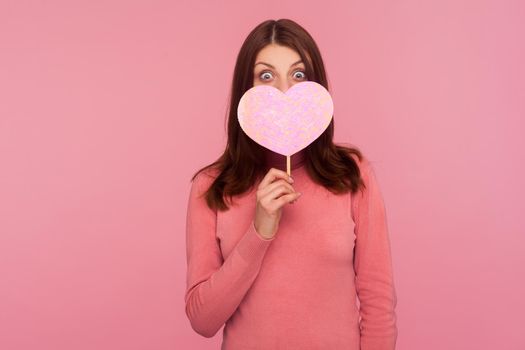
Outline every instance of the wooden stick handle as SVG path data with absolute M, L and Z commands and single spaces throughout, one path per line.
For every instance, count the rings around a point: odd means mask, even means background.
M 289 155 L 286 156 L 287 164 L 287 172 L 288 176 L 291 176 L 291 160 Z

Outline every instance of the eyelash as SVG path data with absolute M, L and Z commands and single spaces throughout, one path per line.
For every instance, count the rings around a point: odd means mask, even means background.
M 271 71 L 265 70 L 261 72 L 260 71 L 259 78 L 262 81 L 267 81 L 266 79 L 262 79 L 261 76 L 266 73 L 271 73 Z M 293 72 L 295 73 L 294 74 L 298 72 L 302 72 L 304 75 L 303 79 L 306 79 L 306 72 L 305 74 L 304 70 L 297 70 Z

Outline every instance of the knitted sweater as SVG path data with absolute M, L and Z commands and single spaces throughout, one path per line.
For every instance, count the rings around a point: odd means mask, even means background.
M 305 150 L 292 156 L 291 163 L 294 190 L 303 193 L 294 204 L 286 204 L 283 208 L 278 230 L 273 239 L 265 239 L 255 230 L 254 223 L 257 184 L 250 192 L 234 197 L 234 205 L 224 212 L 208 209 L 204 197 L 199 197 L 209 186 L 217 174 L 214 169 L 199 173 L 192 183 L 188 201 L 186 229 L 187 285 L 185 296 L 185 311 L 193 329 L 203 337 L 213 337 L 224 325 L 221 350 L 319 349 L 328 350 L 390 350 L 395 348 L 397 333 L 395 306 L 397 301 L 393 278 L 391 252 L 385 207 L 380 189 L 371 163 L 365 158 L 361 162 L 353 155 L 361 171 L 361 176 L 367 187 L 363 192 L 336 195 L 311 180 L 305 168 Z M 286 158 L 267 149 L 266 165 L 286 171 Z

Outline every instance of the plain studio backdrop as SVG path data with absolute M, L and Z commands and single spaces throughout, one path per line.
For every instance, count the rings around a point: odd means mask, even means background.
M 185 220 L 191 174 L 217 158 L 225 145 L 225 113 L 236 54 L 250 30 L 265 19 L 291 18 L 305 27 L 318 43 L 326 65 L 334 105 L 335 141 L 356 144 L 373 163 L 385 198 L 392 247 L 399 333 L 398 350 L 486 349 L 525 350 L 525 256 L 524 251 L 525 107 L 525 1 L 472 0 L 418 1 L 228 1 L 1 1 L 0 9 L 0 349 L 82 350 L 86 349 L 218 349 L 222 333 L 208 339 L 193 332 L 183 310 L 186 277 Z

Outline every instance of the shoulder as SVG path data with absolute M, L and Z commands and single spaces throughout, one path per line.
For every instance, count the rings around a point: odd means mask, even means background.
M 360 159 L 355 153 L 349 153 L 349 155 L 353 158 L 357 165 L 360 171 L 362 177 L 366 177 L 372 168 L 372 166 L 369 159 L 366 155 L 362 154 Z
M 339 151 L 343 151 L 348 157 L 352 158 L 358 167 L 361 173 L 367 173 L 371 165 L 368 157 L 364 153 L 356 144 L 348 142 L 340 142 L 336 144 L 336 148 L 337 147 Z
M 362 188 L 361 195 L 370 194 L 374 196 L 378 195 L 380 191 L 380 186 L 373 161 L 368 157 L 362 153 L 361 159 L 354 154 L 350 155 L 353 157 L 359 169 L 360 173 L 359 175 L 364 185 Z
M 197 192 L 201 193 L 206 191 L 216 179 L 220 172 L 217 168 L 213 167 L 205 167 L 207 168 L 200 169 L 195 175 L 191 181 L 192 183 L 191 187 L 193 192 L 197 191 Z

